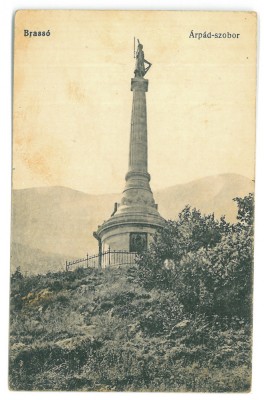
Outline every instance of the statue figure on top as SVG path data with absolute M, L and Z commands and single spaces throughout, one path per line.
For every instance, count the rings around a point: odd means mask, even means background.
M 143 46 L 137 38 L 138 42 L 138 45 L 136 53 L 136 59 L 135 72 L 134 70 L 135 77 L 138 77 L 143 78 L 150 68 L 152 64 L 145 60 L 144 55 Z M 145 64 L 147 64 L 147 67 L 145 67 Z

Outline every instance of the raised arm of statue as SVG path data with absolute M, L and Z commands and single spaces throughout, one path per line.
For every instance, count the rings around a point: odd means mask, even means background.
M 147 72 L 150 68 L 152 64 L 145 60 L 144 56 L 143 45 L 138 41 L 138 45 L 136 55 L 136 59 L 135 72 L 134 70 L 135 77 L 144 77 Z M 147 64 L 147 67 L 145 67 L 145 64 Z

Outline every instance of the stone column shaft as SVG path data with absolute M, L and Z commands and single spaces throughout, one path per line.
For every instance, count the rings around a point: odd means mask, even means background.
M 146 99 L 145 93 L 148 88 L 148 81 L 142 78 L 133 78 L 131 84 L 131 89 L 133 92 L 133 102 L 131 120 L 130 144 L 129 155 L 129 167 L 128 171 L 148 173 L 148 159 L 147 136 L 147 122 Z
M 149 184 L 150 178 L 148 171 L 148 154 L 147 131 L 147 124 L 146 93 L 148 89 L 148 80 L 141 77 L 137 77 L 131 79 L 131 91 L 133 91 L 133 99 L 131 121 L 129 156 L 129 164 L 128 171 L 126 175 L 126 183 L 121 202 L 121 206 L 134 205 L 154 208 L 155 204 L 152 192 Z M 119 209 L 120 213 L 123 209 Z

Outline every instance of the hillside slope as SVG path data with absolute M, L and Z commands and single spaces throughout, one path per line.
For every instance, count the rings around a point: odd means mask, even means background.
M 14 390 L 101 391 L 174 391 L 231 392 L 248 391 L 250 387 L 251 372 L 250 357 L 250 327 L 248 322 L 234 315 L 229 321 L 215 316 L 211 319 L 197 313 L 191 315 L 183 311 L 175 290 L 145 290 L 135 278 L 138 274 L 137 270 L 131 267 L 101 272 L 94 269 L 86 269 L 47 275 L 13 279 L 11 287 L 10 358 L 10 388 Z

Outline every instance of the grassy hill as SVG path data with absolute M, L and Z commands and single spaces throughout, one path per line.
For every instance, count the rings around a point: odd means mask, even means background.
M 244 319 L 233 316 L 227 319 L 216 316 L 207 317 L 198 313 L 192 314 L 185 312 L 174 290 L 146 289 L 137 278 L 138 274 L 138 266 L 131 266 L 113 270 L 100 271 L 92 269 L 81 269 L 71 272 L 50 273 L 46 275 L 23 277 L 18 274 L 12 276 L 11 295 L 10 348 L 10 389 L 15 390 L 139 391 L 206 391 L 229 392 L 248 391 L 250 387 L 251 372 L 250 359 L 250 326 Z
M 223 217 L 219 220 L 212 215 L 204 215 L 195 208 L 188 206 L 180 213 L 177 220 L 167 221 L 163 229 L 154 238 L 149 250 L 138 256 L 134 265 L 102 270 L 89 268 L 61 272 L 24 276 L 18 269 L 11 277 L 10 330 L 10 369 L 9 376 L 10 388 L 14 390 L 134 391 L 213 392 L 245 392 L 250 390 L 251 382 L 252 287 L 253 283 L 254 195 L 250 193 L 243 198 L 237 198 L 237 223 L 228 223 Z

